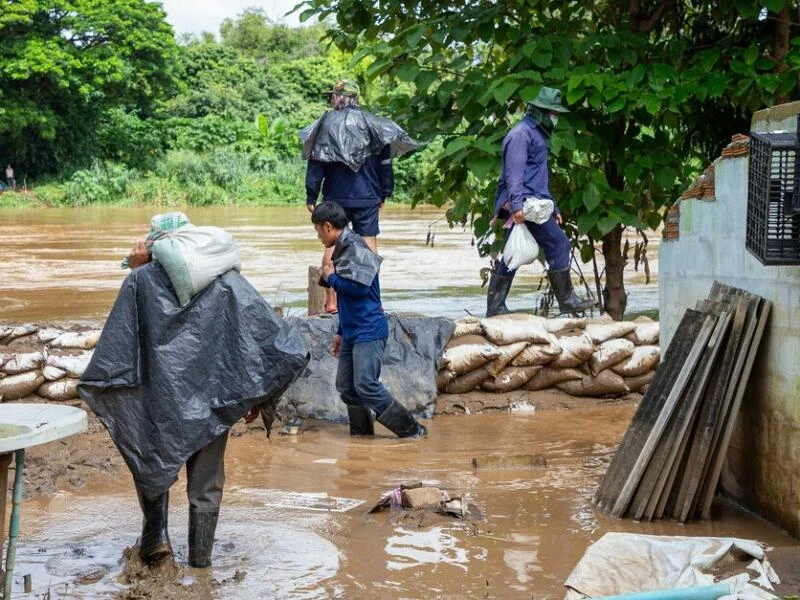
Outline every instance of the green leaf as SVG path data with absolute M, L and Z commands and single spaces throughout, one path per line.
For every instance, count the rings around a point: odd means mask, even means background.
M 606 109 L 608 113 L 613 113 L 617 112 L 621 110 L 626 106 L 627 102 L 625 97 L 620 96 L 607 105 Z
M 399 66 L 396 71 L 397 77 L 402 81 L 412 82 L 420 71 L 419 65 L 415 62 L 410 62 Z
M 519 87 L 519 83 L 510 79 L 506 79 L 501 81 L 493 87 L 493 96 L 498 103 L 503 104 L 516 92 Z
M 594 184 L 590 184 L 584 189 L 583 196 L 583 204 L 589 212 L 591 212 L 598 208 L 601 202 L 600 194 Z
M 666 167 L 655 170 L 654 177 L 656 182 L 661 188 L 666 190 L 672 187 L 676 179 L 677 173 L 674 169 L 667 167 Z
M 611 216 L 607 216 L 598 219 L 597 223 L 597 227 L 601 234 L 604 236 L 613 230 L 619 223 L 619 222 L 615 217 Z
M 750 46 L 744 53 L 744 61 L 746 65 L 752 66 L 755 62 L 759 55 L 758 47 L 754 46 Z
M 419 92 L 425 92 L 439 77 L 437 72 L 430 70 L 421 70 L 414 79 L 414 82 Z
M 597 216 L 594 214 L 583 214 L 578 217 L 577 221 L 579 232 L 580 234 L 584 235 L 590 232 L 597 224 Z
M 774 13 L 778 13 L 782 11 L 786 3 L 786 0 L 762 0 L 761 4 L 765 7 L 770 11 Z
M 497 161 L 494 157 L 488 156 L 480 153 L 479 155 L 471 157 L 467 160 L 467 167 L 477 179 L 481 180 L 487 177 L 487 176 L 495 166 Z
M 470 146 L 474 143 L 474 138 L 471 136 L 465 136 L 463 137 L 459 137 L 455 139 L 448 143 L 443 152 L 443 156 L 450 156 L 460 151 L 461 150 Z

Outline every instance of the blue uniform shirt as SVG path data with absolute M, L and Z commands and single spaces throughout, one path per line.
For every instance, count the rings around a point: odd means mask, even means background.
M 503 141 L 503 154 L 500 177 L 495 202 L 495 215 L 499 212 L 505 202 L 509 201 L 511 213 L 522 209 L 525 198 L 533 196 L 543 198 L 553 199 L 550 193 L 549 186 L 548 143 L 544 133 L 533 118 L 528 115 L 508 132 Z M 556 205 L 555 212 L 559 213 Z
M 337 333 L 341 335 L 344 342 L 351 344 L 386 339 L 388 335 L 388 323 L 381 304 L 379 278 L 377 273 L 369 286 L 341 277 L 333 273 L 327 279 L 327 283 L 336 291 L 339 322 Z

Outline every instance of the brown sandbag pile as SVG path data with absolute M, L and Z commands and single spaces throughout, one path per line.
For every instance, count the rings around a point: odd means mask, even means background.
M 90 359 L 100 336 L 100 330 L 68 331 L 51 327 L 39 327 L 35 325 L 0 326 L 0 401 L 13 401 L 32 396 L 37 396 L 52 401 L 66 401 L 78 398 L 77 384 Z
M 438 391 L 448 393 L 465 393 L 478 389 L 500 393 L 520 389 L 534 391 L 555 388 L 576 396 L 620 396 L 632 391 L 644 392 L 660 362 L 660 350 L 658 344 L 658 322 L 641 316 L 634 321 L 616 322 L 607 317 L 593 318 L 560 318 L 552 319 L 521 313 L 514 313 L 482 319 L 471 317 L 456 321 L 456 329 L 443 354 L 437 379 Z

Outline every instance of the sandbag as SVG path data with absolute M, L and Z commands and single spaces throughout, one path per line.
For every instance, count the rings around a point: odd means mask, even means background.
M 632 377 L 642 375 L 651 370 L 655 369 L 658 365 L 660 361 L 660 348 L 657 346 L 637 346 L 629 359 L 611 367 L 614 372 L 624 377 Z
M 66 376 L 66 371 L 50 365 L 45 365 L 43 372 L 44 377 L 46 381 L 56 381 Z
M 511 366 L 527 366 L 544 365 L 550 362 L 563 351 L 561 347 L 555 344 L 530 344 L 518 355 L 511 362 Z
M 445 350 L 464 345 L 476 344 L 479 345 L 491 344 L 487 338 L 479 333 L 480 334 L 467 334 L 458 337 L 454 336 L 450 338 L 445 346 Z
M 545 366 L 532 377 L 523 387 L 527 390 L 535 391 L 551 387 L 565 381 L 580 379 L 585 375 L 579 371 L 571 368 L 561 369 Z
M 540 366 L 529 366 L 525 367 L 511 367 L 507 368 L 501 373 L 494 378 L 485 379 L 481 384 L 481 388 L 488 391 L 497 392 L 506 392 L 518 389 L 530 380 L 536 373 L 543 368 Z
M 185 306 L 194 295 L 209 285 L 215 278 L 232 269 L 240 272 L 241 262 L 238 248 L 233 238 L 223 229 L 211 226 L 201 226 L 186 225 L 168 233 L 153 243 L 152 250 L 153 258 L 165 268 L 181 306 Z
M 477 387 L 485 380 L 492 376 L 484 366 L 476 369 L 458 377 L 445 387 L 445 392 L 450 393 L 466 393 L 472 391 Z
M 595 345 L 609 340 L 617 338 L 621 338 L 634 331 L 636 327 L 635 323 L 622 321 L 618 322 L 617 321 L 606 323 L 587 323 L 585 331 Z
M 7 374 L 12 375 L 34 370 L 41 368 L 45 359 L 42 352 L 30 352 L 28 353 L 21 353 L 11 356 L 3 365 L 3 371 Z
M 607 369 L 599 373 L 595 376 L 591 375 L 586 375 L 582 379 L 567 381 L 560 383 L 556 386 L 563 391 L 575 396 L 600 396 L 614 394 L 624 394 L 630 391 L 622 377 Z
M 480 318 L 469 316 L 455 321 L 455 329 L 453 334 L 453 338 L 468 335 L 480 335 L 482 331 L 480 324 Z
M 52 400 L 70 400 L 78 397 L 77 387 L 78 379 L 71 379 L 67 378 L 62 380 L 45 382 L 36 390 L 36 394 L 45 398 Z
M 645 322 L 635 323 L 635 327 L 634 331 L 626 335 L 625 337 L 636 345 L 658 345 L 660 328 L 659 322 L 649 322 Z
M 635 347 L 633 342 L 626 339 L 613 339 L 602 343 L 590 358 L 589 363 L 590 370 L 593 375 L 596 375 L 608 367 L 615 365 L 628 358 L 632 355 Z
M 0 399 L 4 402 L 18 400 L 32 394 L 44 381 L 44 377 L 40 371 L 29 371 L 28 372 L 10 376 L 0 379 Z
M 83 374 L 91 360 L 93 355 L 93 351 L 89 351 L 78 355 L 51 355 L 47 357 L 46 364 L 65 371 L 69 377 L 80 378 Z
M 49 342 L 49 346 L 53 348 L 63 348 L 86 349 L 94 348 L 97 344 L 100 338 L 101 330 L 93 330 L 84 332 L 65 332 Z
M 595 346 L 589 337 L 584 334 L 576 336 L 570 336 L 558 338 L 555 343 L 563 350 L 549 365 L 554 368 L 571 368 L 576 367 L 588 361 L 595 350 Z
M 645 373 L 645 374 L 633 377 L 622 377 L 631 392 L 637 392 L 641 391 L 652 381 L 655 376 L 656 372 L 654 369 Z
M 457 378 L 457 374 L 449 369 L 445 368 L 438 371 L 437 373 L 436 382 L 437 390 L 441 391 L 445 389 L 447 385 Z
M 586 318 L 557 317 L 545 319 L 545 324 L 549 332 L 556 334 L 559 332 L 567 331 L 575 329 L 585 329 L 587 322 Z
M 468 344 L 460 345 L 447 349 L 443 354 L 440 363 L 440 368 L 446 368 L 452 371 L 458 375 L 463 375 L 480 367 L 500 356 L 500 351 L 496 346 L 487 343 L 485 344 Z
M 62 329 L 52 328 L 42 328 L 37 333 L 37 338 L 40 343 L 45 344 L 57 338 L 65 333 Z
M 539 257 L 539 248 L 538 244 L 533 236 L 526 226 L 516 225 L 510 231 L 504 245 L 502 255 L 502 259 L 508 267 L 509 270 L 513 271 L 524 265 L 530 264 Z
M 489 341 L 498 345 L 506 345 L 521 341 L 532 343 L 555 343 L 556 337 L 547 331 L 546 318 L 534 315 L 518 313 L 493 316 L 481 320 L 481 326 L 485 336 Z
M 518 342 L 498 347 L 500 355 L 491 362 L 487 367 L 488 371 L 492 376 L 497 377 L 506 367 L 509 363 L 527 347 L 528 343 L 525 341 Z
M 15 339 L 35 333 L 38 331 L 38 327 L 34 325 L 27 324 L 11 327 L 0 330 L 0 344 L 9 344 Z

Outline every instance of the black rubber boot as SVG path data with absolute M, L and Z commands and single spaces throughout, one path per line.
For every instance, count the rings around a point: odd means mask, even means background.
M 140 506 L 144 515 L 142 532 L 139 543 L 139 554 L 142 561 L 149 565 L 155 565 L 173 554 L 172 548 L 168 535 L 168 491 L 152 500 L 148 499 L 137 489 Z
M 410 412 L 396 400 L 377 417 L 378 422 L 401 438 L 427 436 L 427 430 L 424 426 L 418 423 Z
M 372 411 L 368 407 L 348 404 L 347 408 L 350 427 L 350 435 L 374 435 L 374 427 Z
M 489 317 L 510 312 L 505 303 L 506 298 L 510 290 L 515 275 L 502 275 L 496 272 L 492 272 L 489 282 L 487 293 L 487 306 L 486 317 Z
M 547 271 L 550 284 L 559 306 L 560 314 L 581 313 L 591 308 L 595 305 L 595 301 L 590 299 L 585 300 L 580 298 L 576 293 L 572 285 L 569 268 L 557 271 L 551 270 Z
M 219 511 L 197 511 L 190 509 L 189 516 L 189 530 L 188 534 L 189 546 L 189 566 L 196 568 L 208 568 L 211 564 L 211 555 Z

